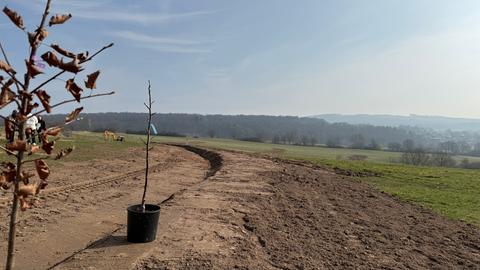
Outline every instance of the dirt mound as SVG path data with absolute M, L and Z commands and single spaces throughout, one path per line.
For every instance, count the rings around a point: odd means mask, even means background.
M 210 165 L 210 167 L 205 177 L 206 178 L 208 178 L 214 175 L 221 168 L 223 163 L 223 159 L 221 155 L 219 153 L 205 149 L 192 146 L 188 145 L 178 144 L 167 144 L 169 145 L 179 147 L 187 150 L 188 151 L 192 152 L 200 156 L 208 161 Z

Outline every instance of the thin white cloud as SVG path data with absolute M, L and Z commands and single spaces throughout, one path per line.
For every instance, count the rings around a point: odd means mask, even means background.
M 166 12 L 159 11 L 157 12 L 148 11 L 150 12 L 132 11 L 131 7 L 120 4 L 123 9 L 115 8 L 114 4 L 118 4 L 118 1 L 84 0 L 60 0 L 52 3 L 51 10 L 55 13 L 71 13 L 76 18 L 103 21 L 115 22 L 138 23 L 143 24 L 162 23 L 169 22 L 173 20 L 185 19 L 198 16 L 212 14 L 217 12 L 216 10 L 210 11 L 196 11 L 180 13 Z M 26 5 L 33 10 L 43 10 L 46 1 L 42 0 L 28 1 L 12 0 L 15 2 Z
M 110 35 L 133 41 L 142 43 L 159 44 L 182 45 L 186 46 L 191 45 L 197 45 L 209 43 L 214 42 L 209 40 L 203 41 L 191 40 L 174 38 L 153 36 L 135 32 L 131 31 L 117 31 L 110 33 Z
M 211 53 L 211 50 L 199 47 L 199 45 L 205 45 L 214 41 L 202 41 L 183 39 L 176 38 L 155 36 L 129 31 L 116 31 L 107 34 L 127 40 L 135 46 L 156 51 L 163 52 L 188 53 Z
M 226 85 L 230 83 L 231 81 L 231 77 L 230 72 L 228 69 L 222 68 L 217 68 L 215 69 L 207 70 L 206 73 L 205 81 L 208 85 L 213 86 Z
M 146 44 L 137 44 L 137 47 L 151 50 L 161 52 L 183 53 L 212 53 L 212 50 L 206 49 L 201 49 L 193 48 L 178 46 L 170 45 L 172 46 L 166 45 Z
M 198 11 L 182 13 L 158 14 L 140 13 L 136 13 L 120 11 L 91 11 L 79 11 L 75 12 L 74 16 L 78 18 L 90 19 L 94 20 L 123 22 L 136 23 L 147 24 L 168 22 L 173 20 L 182 19 L 193 17 L 201 15 L 206 15 L 211 14 L 217 11 Z

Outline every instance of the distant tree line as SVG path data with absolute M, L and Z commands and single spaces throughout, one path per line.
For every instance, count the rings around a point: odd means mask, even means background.
M 322 119 L 288 116 L 236 115 L 208 115 L 170 113 L 155 115 L 152 122 L 156 127 L 160 135 L 223 138 L 260 142 L 269 142 L 277 144 L 304 145 L 308 146 L 325 145 L 329 147 L 343 147 L 375 150 L 379 149 L 400 152 L 410 152 L 415 149 L 422 149 L 429 154 L 439 152 L 455 155 L 460 154 L 480 156 L 480 135 L 463 132 L 457 132 L 449 131 L 440 133 L 425 129 L 408 127 L 391 127 L 367 125 L 355 125 L 343 123 L 330 123 Z M 145 127 L 141 124 L 146 121 L 147 114 L 141 113 L 93 113 L 84 115 L 78 120 L 67 127 L 72 130 L 81 130 L 102 132 L 107 129 L 112 131 L 136 134 L 145 134 Z M 64 121 L 65 115 L 45 115 L 46 122 L 51 126 Z
M 371 146 L 375 148 L 385 146 L 390 142 L 401 142 L 406 139 L 411 139 L 419 143 L 429 142 L 422 134 L 409 130 L 401 128 L 366 125 L 353 125 L 342 123 L 329 123 L 321 119 L 303 117 L 285 116 L 231 115 L 214 115 L 180 114 L 156 114 L 152 121 L 160 132 L 167 132 L 179 135 L 204 137 L 242 139 L 287 144 L 312 145 L 332 143 L 336 146 L 348 147 L 353 145 L 361 148 Z M 102 131 L 106 129 L 118 132 L 137 133 L 142 133 L 146 131 L 142 125 L 148 115 L 141 113 L 93 113 L 82 115 L 81 119 L 69 127 L 73 130 Z M 45 115 L 46 120 L 50 123 L 62 122 L 64 115 Z

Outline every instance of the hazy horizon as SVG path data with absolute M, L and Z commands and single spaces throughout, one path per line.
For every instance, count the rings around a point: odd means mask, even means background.
M 264 114 L 242 113 L 211 113 L 189 112 L 164 112 L 158 111 L 157 114 L 180 114 L 203 115 L 217 115 L 234 116 L 238 115 L 253 116 L 279 116 L 283 117 L 316 118 L 321 118 L 321 116 L 343 116 L 347 117 L 352 116 L 360 116 L 383 117 L 381 116 L 390 117 L 415 118 L 415 117 L 422 118 L 444 118 L 448 119 L 471 120 L 480 120 L 480 118 L 460 117 L 455 117 L 440 115 L 428 115 L 412 114 L 408 115 L 392 114 L 366 114 L 360 113 L 356 114 L 352 113 L 353 114 L 344 113 L 346 114 L 338 113 L 326 113 L 310 115 L 304 115 L 282 114 Z M 98 113 L 102 114 L 113 113 L 142 113 L 146 114 L 148 112 L 142 111 L 89 111 L 81 114 L 94 114 Z M 55 112 L 50 115 L 61 114 L 65 114 L 70 112 Z
M 86 49 L 92 51 L 112 41 L 116 44 L 111 50 L 95 59 L 85 74 L 100 67 L 102 71 L 97 90 L 116 90 L 116 96 L 85 102 L 85 112 L 122 111 L 143 112 L 143 103 L 146 98 L 146 82 L 150 79 L 153 85 L 156 112 L 215 114 L 287 115 L 307 116 L 322 114 L 382 114 L 406 116 L 410 114 L 480 119 L 477 65 L 480 61 L 480 2 L 471 0 L 453 4 L 449 1 L 422 0 L 396 1 L 377 0 L 362 2 L 352 0 L 334 1 L 276 1 L 272 0 L 231 2 L 216 0 L 184 2 L 166 0 L 150 1 L 128 1 L 58 0 L 52 2 L 52 12 L 71 12 L 73 17 L 69 24 L 52 27 L 49 40 L 74 51 Z M 18 71 L 23 69 L 27 49 L 16 45 L 24 44 L 25 34 L 13 27 L 5 16 L 0 21 L 3 45 Z M 26 18 L 25 22 L 29 30 L 39 23 L 30 18 L 39 18 L 44 1 L 2 0 L 2 4 L 15 9 Z M 64 88 L 64 82 L 60 81 L 49 88 L 61 92 Z M 63 106 L 58 112 L 69 112 L 72 106 Z

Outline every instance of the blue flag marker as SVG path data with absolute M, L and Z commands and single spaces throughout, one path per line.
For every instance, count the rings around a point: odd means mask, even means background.
M 151 130 L 152 130 L 154 135 L 157 135 L 157 131 L 156 127 L 152 124 L 151 125 Z

